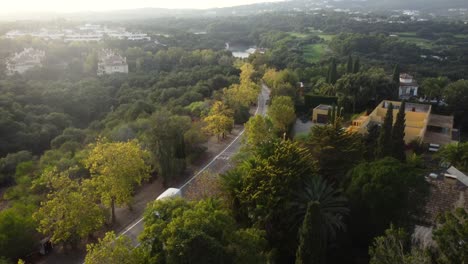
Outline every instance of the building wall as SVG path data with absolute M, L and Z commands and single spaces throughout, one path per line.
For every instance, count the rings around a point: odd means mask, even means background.
M 105 65 L 103 68 L 103 73 L 107 74 L 120 73 L 128 73 L 128 65 L 124 65 L 112 66 Z
M 315 123 L 317 123 L 318 117 L 318 115 L 327 115 L 328 117 L 328 110 L 324 110 L 315 108 L 316 109 L 313 109 L 312 121 Z
M 408 143 L 415 139 L 419 138 L 423 139 L 425 134 L 431 109 L 430 107 L 427 112 L 418 112 L 406 111 L 405 114 L 406 123 L 405 132 L 405 142 Z M 382 107 L 385 102 L 381 102 L 374 110 L 369 116 L 362 116 L 358 118 L 352 122 L 352 126 L 348 128 L 348 131 L 355 132 L 363 134 L 367 134 L 367 125 L 371 122 L 383 124 L 384 119 L 388 109 Z M 394 108 L 393 113 L 393 123 L 395 122 L 399 110 Z M 395 106 L 400 106 L 402 102 L 388 101 L 386 103 L 391 103 Z

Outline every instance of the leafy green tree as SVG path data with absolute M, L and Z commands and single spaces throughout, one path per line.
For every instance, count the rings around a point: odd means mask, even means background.
M 347 67 L 347 72 L 346 70 L 347 74 L 349 74 L 354 73 L 353 68 L 354 64 L 353 66 L 353 59 L 351 55 L 348 56 Z
M 320 176 L 312 176 L 305 179 L 303 183 L 304 188 L 299 189 L 291 203 L 291 210 L 290 215 L 292 222 L 298 225 L 303 222 L 305 216 L 310 202 L 317 202 L 319 203 L 321 223 L 320 230 L 322 230 L 321 239 L 327 243 L 335 239 L 338 232 L 345 230 L 344 217 L 349 214 L 349 210 L 347 206 L 347 200 L 341 189 L 335 189 L 327 180 Z
M 432 263 L 431 259 L 428 254 L 414 247 L 410 250 L 410 242 L 407 233 L 401 228 L 396 228 L 392 225 L 385 231 L 385 235 L 376 237 L 372 245 L 369 249 L 369 254 L 371 258 L 370 264 L 391 264 L 395 263 L 408 264 L 428 264 Z
M 444 162 L 448 163 L 454 166 L 463 171 L 468 171 L 468 142 L 460 143 L 454 143 L 444 146 L 437 152 L 436 157 L 440 158 Z
M 447 104 L 449 105 L 449 109 L 453 112 L 455 117 L 455 121 L 459 123 L 464 128 L 468 127 L 468 116 L 464 113 L 468 113 L 468 104 L 465 103 L 468 101 L 468 80 L 459 80 L 452 83 L 447 86 L 444 91 L 443 95 Z
M 368 71 L 367 73 L 348 74 L 340 78 L 335 85 L 337 91 L 340 98 L 339 101 L 339 105 L 347 107 L 349 105 L 348 101 L 351 101 L 352 106 L 348 108 L 355 113 L 357 108 L 361 112 L 361 109 L 374 97 L 376 97 L 376 86 L 374 82 L 379 81 L 380 77 L 379 75 L 376 79 L 372 78 Z
M 451 212 L 447 212 L 439 217 L 437 227 L 433 234 L 434 240 L 437 242 L 438 250 L 441 253 L 437 262 L 445 264 L 452 263 L 466 263 L 468 258 L 468 245 L 467 241 L 468 235 L 468 212 L 463 208 L 458 208 Z
M 334 85 L 338 79 L 338 75 L 337 68 L 336 59 L 334 58 L 333 57 L 330 63 L 329 70 L 328 69 L 327 83 Z
M 373 162 L 368 162 L 360 164 L 350 171 L 349 176 L 349 183 L 346 184 L 346 194 L 350 201 L 351 213 L 350 229 L 353 237 L 357 244 L 362 243 L 366 246 L 370 241 L 370 239 L 380 234 L 392 223 L 403 226 L 409 223 L 412 217 L 416 216 L 421 213 L 426 198 L 428 194 L 428 183 L 425 181 L 423 172 L 413 164 L 407 163 L 403 163 L 391 157 Z
M 313 162 L 310 154 L 305 148 L 301 147 L 296 143 L 288 141 L 281 141 L 263 145 L 257 149 L 252 158 L 245 161 L 240 165 L 240 184 L 235 177 L 230 178 L 233 184 L 229 186 L 237 189 L 232 191 L 238 200 L 238 205 L 234 209 L 239 214 L 246 214 L 238 216 L 241 219 L 246 219 L 256 227 L 262 228 L 266 230 L 268 238 L 274 247 L 281 251 L 283 256 L 293 256 L 296 249 L 296 236 L 299 225 L 293 225 L 293 220 L 290 216 L 290 204 L 295 198 L 294 193 L 302 187 L 304 180 L 314 174 Z
M 250 118 L 249 121 L 245 125 L 245 136 L 244 138 L 248 146 L 255 147 L 265 142 L 269 142 L 274 138 L 273 127 L 272 122 L 266 117 L 259 115 L 257 115 Z
M 356 73 L 360 72 L 360 60 L 359 56 L 357 56 L 354 62 L 353 68 L 353 72 Z
M 214 135 L 217 135 L 219 142 L 220 136 L 225 139 L 225 135 L 231 131 L 234 125 L 233 113 L 231 109 L 230 109 L 220 101 L 216 101 L 213 105 L 208 116 L 203 119 L 206 123 L 206 131 Z
M 146 151 L 141 149 L 140 145 L 135 141 L 111 143 L 100 139 L 92 147 L 87 158 L 85 159 L 84 163 L 91 173 L 92 178 L 86 182 L 96 195 L 106 207 L 111 208 L 111 219 L 113 224 L 115 221 L 115 205 L 131 204 L 131 202 L 135 185 L 140 184 L 145 180 L 149 178 L 150 167 L 145 163 L 150 154 Z
M 341 181 L 349 170 L 350 169 L 362 160 L 364 147 L 362 143 L 362 139 L 360 135 L 355 133 L 349 133 L 343 129 L 341 125 L 338 122 L 336 125 L 314 126 L 311 129 L 311 133 L 305 142 L 314 160 L 316 161 L 319 173 L 328 179 L 334 181 Z
M 442 98 L 443 93 L 444 95 L 444 90 L 446 86 L 450 83 L 449 79 L 446 77 L 439 77 L 435 78 L 428 78 L 424 80 L 421 86 L 423 94 L 429 99 L 436 99 L 438 104 Z
M 36 225 L 31 216 L 35 209 L 34 205 L 27 205 L 19 203 L 15 203 L 9 208 L 3 209 L 0 213 L 0 250 L 2 257 L 10 258 L 10 259 L 24 256 L 33 251 L 36 244 L 36 231 L 35 233 Z
M 98 243 L 93 244 L 89 244 L 86 246 L 87 250 L 87 253 L 84 264 L 109 264 L 116 263 L 131 264 L 135 264 L 144 263 L 144 255 L 140 249 L 136 248 L 132 245 L 131 241 L 128 237 L 124 236 L 116 236 L 114 232 L 107 232 L 104 238 L 99 239 Z
M 403 162 L 407 161 L 406 160 L 405 147 L 405 126 L 406 128 L 405 119 L 405 102 L 403 101 L 400 106 L 396 119 L 394 126 L 393 124 L 392 133 L 392 156 L 397 159 Z
M 95 202 L 92 196 L 87 191 L 80 186 L 78 182 L 69 178 L 66 172 L 59 173 L 56 169 L 51 169 L 46 171 L 48 182 L 47 184 L 51 191 L 47 196 L 47 201 L 41 202 L 41 206 L 38 211 L 32 216 L 38 223 L 38 231 L 46 235 L 51 236 L 52 243 L 69 243 L 74 245 L 81 239 L 85 238 L 103 225 L 105 220 L 103 211 Z
M 166 199 L 168 200 L 157 201 L 149 205 L 145 213 L 145 228 L 140 238 L 143 248 L 148 250 L 149 256 L 147 263 L 255 263 L 266 261 L 262 257 L 265 245 L 264 232 L 254 229 L 237 230 L 233 219 L 217 200 L 205 200 L 189 203 L 181 199 Z
M 265 73 L 262 79 L 271 90 L 271 97 L 274 98 L 278 96 L 288 96 L 292 98 L 296 98 L 296 90 L 295 88 L 298 82 L 298 78 L 296 74 L 292 71 L 288 69 L 277 71 L 274 69 L 268 69 Z
M 17 165 L 23 162 L 24 162 L 32 160 L 32 154 L 28 151 L 20 151 L 15 153 L 11 153 L 2 158 L 0 158 L 0 185 L 6 183 L 12 183 L 14 179 L 15 174 Z
M 302 226 L 299 230 L 299 246 L 296 252 L 296 263 L 312 263 L 310 262 L 324 263 L 325 261 L 328 243 L 334 240 L 338 231 L 346 229 L 343 218 L 349 213 L 346 199 L 342 194 L 341 190 L 336 190 L 320 176 L 314 176 L 305 180 L 303 189 L 299 189 L 297 195 L 291 205 L 291 215 L 294 223 L 298 223 L 298 221 L 302 221 Z
M 192 127 L 190 118 L 185 116 L 172 115 L 166 111 L 158 111 L 151 116 L 151 128 L 148 132 L 147 137 L 148 144 L 150 149 L 153 154 L 158 175 L 162 177 L 164 184 L 168 184 L 170 180 L 182 174 L 186 167 L 186 157 L 190 154 L 188 140 L 190 135 L 195 136 L 193 133 L 188 133 Z M 190 147 L 195 147 L 195 145 L 191 145 Z M 193 129 L 191 132 L 195 132 Z
M 387 108 L 386 117 L 385 115 L 384 121 L 381 127 L 376 151 L 376 157 L 381 158 L 388 156 L 391 156 L 393 147 L 392 144 L 392 140 L 393 118 L 393 104 L 390 103 Z
M 268 109 L 268 115 L 272 122 L 275 129 L 280 133 L 287 133 L 289 128 L 295 121 L 296 117 L 295 115 L 294 104 L 291 98 L 286 96 L 278 96 L 280 97 L 273 98 L 271 106 Z
M 394 67 L 392 76 L 392 80 L 396 87 L 397 88 L 399 87 L 400 83 L 400 68 L 399 64 L 396 64 Z
M 320 209 L 320 203 L 316 201 L 311 201 L 307 206 L 307 211 L 302 225 L 299 231 L 299 246 L 296 253 L 296 264 L 315 263 L 326 263 L 326 242 L 322 236 L 323 231 L 319 228 L 323 226 Z
M 249 228 L 245 229 L 240 229 L 235 231 L 230 239 L 231 241 L 227 251 L 234 256 L 232 262 L 240 264 L 247 263 L 253 264 L 258 263 L 265 263 L 266 261 L 265 251 L 268 245 L 268 243 L 265 237 L 265 231 L 259 229 L 253 228 Z

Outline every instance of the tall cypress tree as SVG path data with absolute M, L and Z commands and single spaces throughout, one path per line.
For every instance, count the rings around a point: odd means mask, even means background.
M 405 143 L 404 139 L 405 135 L 405 103 L 404 100 L 401 104 L 399 111 L 397 115 L 395 123 L 392 130 L 392 156 L 401 161 L 404 162 L 406 161 L 405 148 Z
M 392 152 L 392 136 L 393 114 L 393 105 L 390 103 L 387 109 L 387 112 L 383 123 L 381 128 L 376 151 L 376 157 L 378 158 L 382 158 L 387 156 L 391 156 Z
M 353 60 L 351 55 L 349 55 L 347 63 L 347 73 L 349 74 L 353 73 Z
M 330 69 L 329 67 L 327 82 L 331 84 L 335 84 L 337 80 L 337 67 L 335 58 L 333 58 L 330 65 Z
M 309 202 L 305 217 L 303 221 L 302 225 L 299 231 L 299 245 L 296 252 L 296 264 L 307 264 L 311 263 L 318 264 L 325 263 L 326 249 L 326 241 L 323 236 L 323 231 L 324 233 L 320 212 L 320 203 L 316 201 L 311 201 L 313 202 Z
M 360 61 L 359 57 L 356 57 L 355 61 L 354 62 L 353 71 L 354 73 L 358 73 L 360 70 Z
M 399 85 L 400 79 L 399 80 L 400 76 L 400 68 L 399 64 L 396 64 L 394 67 L 392 78 L 392 79 L 394 83 Z

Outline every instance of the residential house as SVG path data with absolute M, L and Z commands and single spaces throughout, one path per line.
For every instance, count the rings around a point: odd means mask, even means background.
M 7 59 L 6 64 L 6 75 L 12 75 L 16 73 L 22 74 L 31 69 L 35 67 L 42 67 L 42 62 L 45 57 L 45 52 L 42 50 L 38 50 L 31 48 L 25 48 L 21 53 L 16 53 L 11 57 Z
M 402 99 L 408 99 L 412 97 L 416 97 L 418 94 L 418 88 L 419 88 L 418 84 L 411 75 L 404 73 L 400 75 L 399 98 Z
M 453 128 L 454 121 L 453 116 L 443 116 L 430 113 L 432 109 L 431 105 L 412 103 L 405 103 L 405 141 L 407 144 L 414 140 L 421 140 L 426 143 L 435 145 L 437 146 L 449 144 L 455 141 L 454 136 L 457 132 L 457 130 Z M 369 114 L 362 115 L 352 121 L 351 127 L 348 127 L 348 131 L 364 134 L 368 133 L 368 129 L 374 125 L 382 125 L 389 106 L 391 103 L 394 108 L 393 112 L 394 122 L 396 121 L 396 117 L 402 102 L 384 100 Z
M 329 112 L 332 108 L 332 106 L 331 105 L 327 105 L 321 104 L 319 105 L 313 109 L 312 120 L 314 123 L 325 124 L 329 122 L 329 115 L 328 117 Z
M 103 49 L 99 55 L 98 67 L 97 71 L 97 75 L 109 74 L 118 73 L 128 73 L 128 65 L 125 57 L 123 57 L 119 54 L 112 50 L 108 49 Z

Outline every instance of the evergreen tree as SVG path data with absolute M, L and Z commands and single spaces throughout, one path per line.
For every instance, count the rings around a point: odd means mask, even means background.
M 354 73 L 358 73 L 360 70 L 360 60 L 358 56 L 354 62 L 353 71 Z
M 392 132 L 392 156 L 397 159 L 403 162 L 407 161 L 406 160 L 405 151 L 405 143 L 404 139 L 405 135 L 405 103 L 404 100 L 401 104 L 399 111 L 397 115 L 396 121 L 393 127 Z
M 305 264 L 314 263 L 316 264 L 325 263 L 326 241 L 322 238 L 323 234 L 320 212 L 320 203 L 316 201 L 312 201 L 314 202 L 309 202 L 306 214 L 302 225 L 299 231 L 299 244 L 298 248 L 296 252 L 296 264 Z
M 399 85 L 400 71 L 400 69 L 399 64 L 396 64 L 393 71 L 392 79 L 394 83 Z
M 335 58 L 333 58 L 330 65 L 330 69 L 329 67 L 327 82 L 331 84 L 335 84 L 338 78 L 337 75 L 337 67 Z
M 347 73 L 349 74 L 353 73 L 353 60 L 351 55 L 349 55 L 347 65 Z
M 376 152 L 376 157 L 381 158 L 392 155 L 392 135 L 393 113 L 393 105 L 390 103 L 388 106 L 386 115 L 384 119 L 384 121 L 382 125 L 379 137 Z

